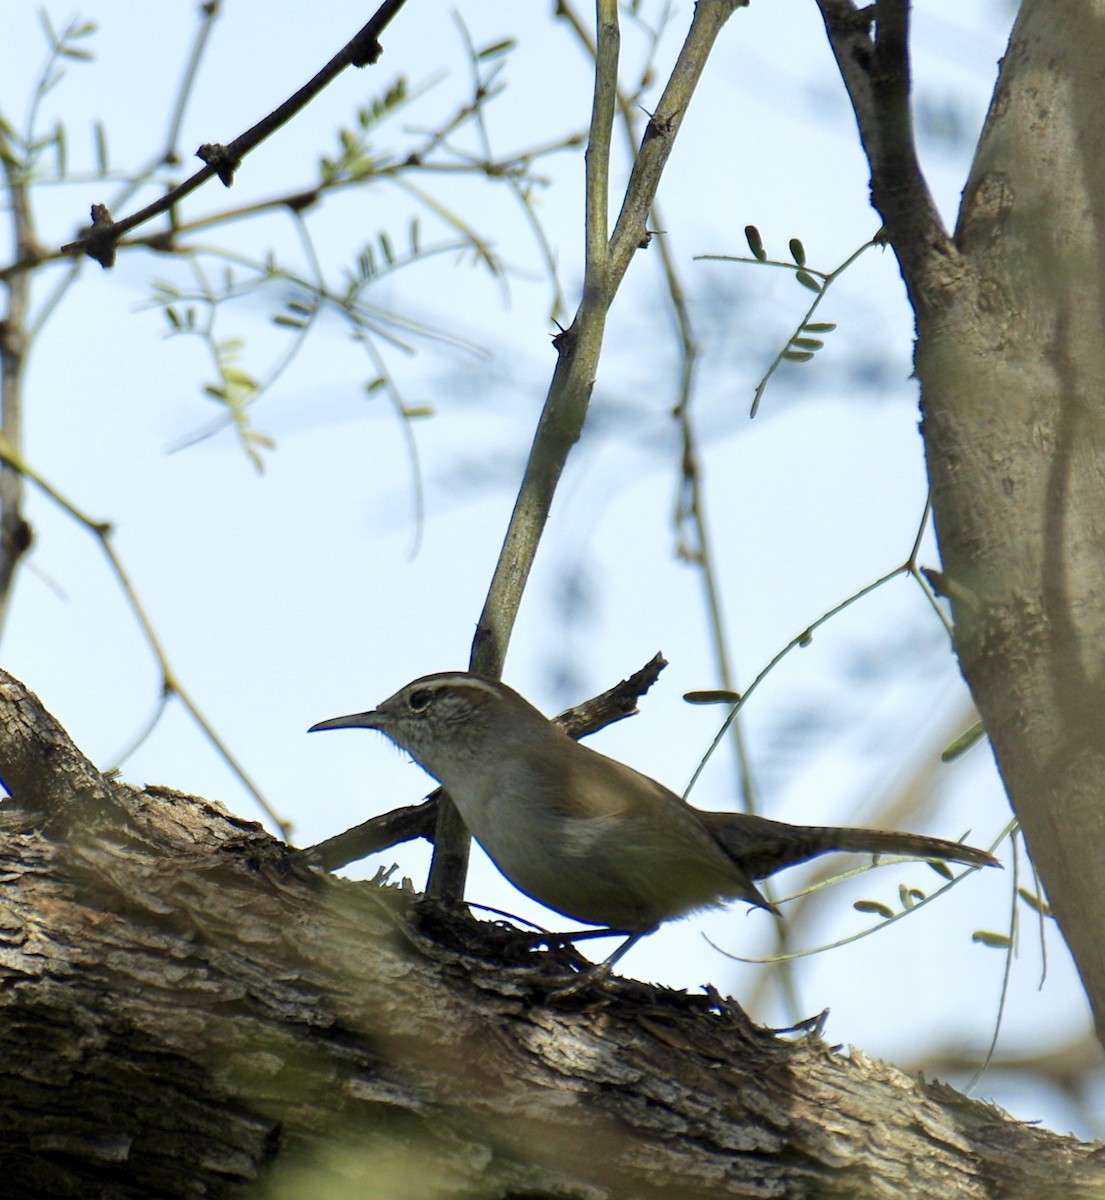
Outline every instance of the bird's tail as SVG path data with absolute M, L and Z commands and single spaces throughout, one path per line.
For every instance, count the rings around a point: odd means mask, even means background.
M 955 862 L 977 867 L 1001 865 L 990 853 L 964 844 L 924 835 L 857 828 L 794 825 L 747 814 L 698 811 L 699 815 L 726 852 L 752 879 L 762 879 L 779 870 L 830 852 L 847 852 L 890 855 Z

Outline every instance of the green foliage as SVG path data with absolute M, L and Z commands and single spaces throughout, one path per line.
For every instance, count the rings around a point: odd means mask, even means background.
M 1018 887 L 1016 891 L 1019 898 L 1033 911 L 1044 917 L 1052 917 L 1052 912 L 1050 906 L 1041 896 L 1022 887 Z
M 741 695 L 734 691 L 723 689 L 711 689 L 709 690 L 698 690 L 690 692 L 684 694 L 684 700 L 689 703 L 699 705 L 725 704 L 730 705 L 741 703 Z
M 756 226 L 750 224 L 745 227 L 745 236 L 750 250 L 756 260 L 762 262 L 767 261 L 767 254 L 762 241 L 762 238 Z
M 341 127 L 338 132 L 340 151 L 335 157 L 321 157 L 319 164 L 319 181 L 322 187 L 331 187 L 341 183 L 362 182 L 372 177 L 387 159 L 373 153 L 367 134 L 402 107 L 410 97 L 406 79 L 401 76 L 368 105 L 356 110 L 356 128 Z
M 756 386 L 750 412 L 751 418 L 756 416 L 770 380 L 782 362 L 803 364 L 811 361 L 826 344 L 821 336 L 836 329 L 836 323 L 811 320 L 814 314 L 832 283 L 871 246 L 877 243 L 874 239 L 864 244 L 835 269 L 827 272 L 807 268 L 807 253 L 803 242 L 797 237 L 790 238 L 788 246 L 792 261 L 769 259 L 757 226 L 746 225 L 744 232 L 753 259 L 723 255 L 704 255 L 698 257 L 709 260 L 731 261 L 791 271 L 799 285 L 815 294 L 815 298 L 794 331 L 780 350 Z
M 941 753 L 941 760 L 946 763 L 952 762 L 963 754 L 985 736 L 985 730 L 982 720 L 977 720 L 970 727 L 951 742 Z

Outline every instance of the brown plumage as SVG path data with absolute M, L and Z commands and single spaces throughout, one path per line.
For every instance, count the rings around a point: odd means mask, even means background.
M 511 883 L 539 902 L 578 921 L 632 934 L 630 943 L 664 921 L 735 899 L 775 911 L 755 886 L 755 880 L 832 850 L 956 861 L 970 866 L 999 865 L 989 853 L 954 842 L 913 834 L 860 829 L 793 825 L 752 815 L 700 811 L 656 781 L 569 738 L 564 731 L 502 682 L 461 672 L 427 676 L 412 682 L 372 711 L 322 722 L 314 730 L 364 726 L 379 730 L 404 749 L 446 788 L 473 835 Z

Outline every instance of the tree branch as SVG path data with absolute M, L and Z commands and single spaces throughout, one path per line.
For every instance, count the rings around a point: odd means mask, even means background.
M 32 265 L 37 261 L 40 250 L 35 234 L 28 191 L 28 181 L 10 145 L 8 137 L 0 121 L 0 161 L 3 165 L 11 214 L 13 257 L 28 264 L 5 280 L 8 297 L 7 307 L 0 324 L 0 426 L 7 441 L 18 450 L 22 445 L 23 386 L 27 351 L 27 319 Z M 32 529 L 23 516 L 23 475 L 6 462 L 0 462 L 0 630 L 4 627 L 17 567 L 33 540 Z
M 371 819 L 303 851 L 306 860 L 327 870 L 335 870 L 352 862 L 400 843 L 422 837 L 432 840 L 436 830 L 444 789 L 438 788 L 420 805 L 403 807 Z M 652 686 L 667 663 L 659 652 L 654 658 L 636 673 L 597 696 L 565 711 L 555 718 L 572 738 L 579 739 L 637 712 L 637 701 Z
M 407 891 L 319 875 L 255 824 L 235 820 L 217 805 L 166 789 L 138 790 L 100 776 L 20 683 L 0 675 L 0 775 L 24 780 L 16 764 L 55 759 L 47 773 L 76 793 L 103 791 L 127 823 L 124 837 L 78 823 L 51 836 L 25 806 L 23 787 L 0 807 L 0 874 L 7 882 L 0 933 L 1 1158 L 8 1194 L 108 1200 L 238 1194 L 337 1196 L 391 1194 L 671 1197 L 819 1196 L 869 1200 L 908 1190 L 911 1200 L 946 1200 L 950 1194 L 1090 1200 L 1105 1182 L 1099 1150 L 1011 1120 L 997 1110 L 852 1053 L 844 1056 L 812 1035 L 790 1042 L 752 1025 L 737 1005 L 711 990 L 694 997 L 617 979 L 556 1007 L 544 997 L 574 969 L 568 953 L 532 950 L 532 939 L 416 901 Z
M 322 91 L 349 65 L 361 67 L 375 63 L 382 52 L 378 36 L 404 4 L 406 0 L 384 0 L 374 15 L 311 80 L 265 117 L 228 144 L 204 144 L 196 153 L 207 165 L 153 203 L 119 221 L 114 221 L 105 205 L 93 205 L 93 225 L 77 240 L 62 246 L 62 252 L 68 254 L 86 254 L 106 267 L 113 266 L 117 242 L 130 230 L 171 209 L 181 200 L 216 174 L 227 188 L 233 184 L 233 177 L 243 158 L 294 116 Z
M 886 226 L 886 240 L 894 247 L 914 307 L 932 302 L 930 293 L 941 285 L 949 258 L 956 254 L 925 181 L 916 152 L 910 107 L 911 75 L 909 52 L 909 0 L 881 0 L 880 4 L 858 8 L 849 0 L 817 0 L 831 47 L 854 110 L 861 140 L 871 171 L 871 200 Z
M 588 151 L 587 254 L 584 292 L 572 326 L 557 337 L 558 360 L 539 422 L 523 479 L 475 635 L 470 658 L 472 671 L 499 677 L 523 593 L 567 457 L 581 433 L 598 369 L 607 313 L 634 253 L 647 245 L 646 218 L 682 119 L 720 29 L 742 0 L 698 0 L 688 34 L 656 113 L 650 122 L 633 168 L 618 222 L 608 247 L 605 243 L 608 160 L 614 110 L 617 98 L 617 7 L 613 0 L 599 0 L 595 89 Z M 451 805 L 442 805 L 429 884 L 430 894 L 456 899 L 462 895 L 468 852 L 467 834 Z

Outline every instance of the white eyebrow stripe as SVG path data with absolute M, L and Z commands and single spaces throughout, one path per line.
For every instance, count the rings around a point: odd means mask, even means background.
M 491 681 L 486 681 L 467 674 L 458 673 L 454 674 L 442 674 L 426 677 L 413 683 L 410 688 L 415 689 L 425 686 L 442 686 L 469 687 L 477 690 L 481 690 L 492 696 L 501 696 L 501 690 L 498 685 Z

